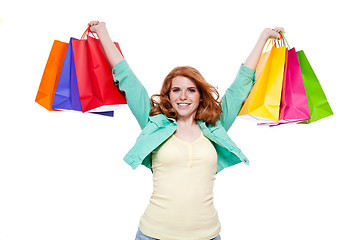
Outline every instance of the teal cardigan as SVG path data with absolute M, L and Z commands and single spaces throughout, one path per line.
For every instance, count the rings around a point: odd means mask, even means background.
M 125 156 L 123 160 L 134 169 L 140 165 L 144 165 L 151 170 L 151 156 L 152 152 L 171 136 L 177 130 L 177 124 L 175 119 L 169 118 L 162 114 L 153 116 L 149 116 L 151 105 L 150 99 L 146 90 L 130 68 L 126 60 L 123 60 L 113 67 L 113 76 L 115 84 L 118 85 L 119 89 L 125 92 L 127 104 L 137 120 L 142 130 L 141 134 L 137 139 L 135 144 Z M 235 120 L 244 100 L 248 95 L 255 81 L 255 71 L 243 65 L 242 64 L 235 79 L 221 100 L 222 112 L 220 119 L 215 126 L 208 124 L 203 121 L 198 121 L 197 123 L 203 133 L 213 144 L 217 152 L 217 173 L 225 168 L 241 162 L 250 163 L 243 153 L 229 137 L 227 131 Z

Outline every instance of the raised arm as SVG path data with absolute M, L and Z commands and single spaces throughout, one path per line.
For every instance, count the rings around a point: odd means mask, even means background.
M 120 53 L 111 39 L 104 22 L 95 21 L 91 21 L 89 24 L 91 26 L 90 29 L 92 32 L 96 33 L 99 38 L 100 41 L 105 53 L 108 60 L 112 68 L 118 63 L 124 59 L 122 55 Z
M 151 103 L 147 91 L 130 68 L 127 62 L 120 53 L 111 39 L 104 22 L 93 21 L 88 24 L 91 26 L 90 30 L 98 35 L 101 44 L 104 50 L 106 56 L 112 68 L 112 70 L 114 81 L 118 85 L 119 89 L 125 92 L 127 104 L 130 109 L 137 120 L 142 130 L 146 126 L 151 108 Z
M 279 38 L 280 35 L 279 32 L 283 32 L 284 34 L 284 29 L 280 27 L 276 27 L 278 28 L 272 29 L 268 28 L 264 29 L 259 38 L 256 44 L 248 57 L 244 63 L 245 66 L 254 70 L 256 69 L 257 64 L 260 57 L 265 44 L 266 43 L 268 39 L 274 39 Z
M 228 130 L 231 126 L 235 120 L 239 112 L 244 101 L 250 92 L 253 85 L 255 81 L 255 70 L 263 48 L 268 39 L 276 39 L 279 35 L 279 31 L 284 32 L 284 28 L 277 28 L 273 29 L 268 28 L 264 29 L 250 54 L 244 63 L 241 67 L 234 81 L 231 85 L 226 91 L 221 101 L 222 111 L 221 119 L 220 120 L 225 129 Z

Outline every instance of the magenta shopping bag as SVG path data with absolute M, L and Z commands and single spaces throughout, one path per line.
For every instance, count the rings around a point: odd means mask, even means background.
M 288 60 L 285 71 L 286 73 L 284 90 L 283 103 L 280 109 L 280 117 L 281 121 L 286 121 L 297 122 L 306 120 L 310 118 L 309 108 L 305 89 L 300 66 L 299 62 L 295 48 L 291 48 L 293 49 L 288 50 Z

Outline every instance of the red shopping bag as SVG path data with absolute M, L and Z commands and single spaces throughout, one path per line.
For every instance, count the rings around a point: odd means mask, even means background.
M 82 40 L 72 40 L 73 47 L 75 66 L 78 83 L 79 92 L 82 110 L 84 112 L 90 112 L 111 111 L 117 109 L 124 104 L 126 104 L 126 100 L 118 88 L 114 84 L 110 65 L 107 60 L 99 40 L 88 35 L 92 32 L 88 28 L 83 35 Z M 121 54 L 122 54 L 118 43 L 114 43 Z M 85 35 L 87 39 L 83 39 Z

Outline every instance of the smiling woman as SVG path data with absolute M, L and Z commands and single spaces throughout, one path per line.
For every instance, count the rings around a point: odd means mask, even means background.
M 221 226 L 216 209 L 213 202 L 213 190 L 215 175 L 225 168 L 241 162 L 248 164 L 248 160 L 228 135 L 227 131 L 235 120 L 244 100 L 250 92 L 255 80 L 255 67 L 265 43 L 268 39 L 279 37 L 277 31 L 269 29 L 264 30 L 250 55 L 240 69 L 234 81 L 226 92 L 221 101 L 219 101 L 219 93 L 211 84 L 207 83 L 201 74 L 196 69 L 187 66 L 174 68 L 165 78 L 160 93 L 149 98 L 146 90 L 114 45 L 107 31 L 104 23 L 96 21 L 90 23 L 91 30 L 98 35 L 107 57 L 113 69 L 113 77 L 120 90 L 125 91 L 127 104 L 143 130 L 133 147 L 123 159 L 134 169 L 140 165 L 144 165 L 153 171 L 153 192 L 149 204 L 139 222 L 139 231 L 135 239 L 201 240 L 220 239 Z
M 218 121 L 222 111 L 219 99 L 219 94 L 215 87 L 208 83 L 206 81 L 200 73 L 199 71 L 192 67 L 186 66 L 174 68 L 166 77 L 161 88 L 160 94 L 156 94 L 151 97 L 153 107 L 150 112 L 150 116 L 158 114 L 164 114 L 170 118 L 178 119 L 180 114 L 184 112 L 183 110 L 190 109 L 195 110 L 191 112 L 193 117 L 191 120 L 202 120 L 207 123 L 215 125 L 216 121 Z M 179 108 L 178 103 L 184 103 L 188 100 L 188 104 L 192 100 L 196 100 L 196 102 L 192 101 L 192 105 L 187 108 Z M 193 99 L 194 96 L 198 96 L 199 100 Z M 178 112 L 182 109 L 181 113 Z M 191 97 L 191 99 L 187 99 L 187 98 Z
M 178 112 L 178 120 L 181 120 L 181 118 L 187 118 L 191 117 L 194 119 L 199 105 L 201 96 L 199 91 L 193 81 L 185 77 L 182 76 L 178 76 L 173 79 L 169 96 L 172 107 Z

